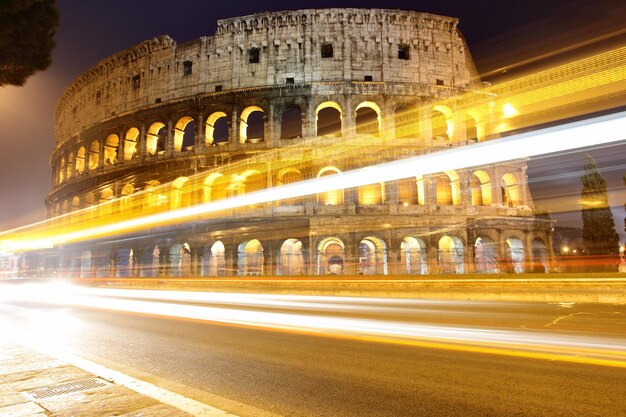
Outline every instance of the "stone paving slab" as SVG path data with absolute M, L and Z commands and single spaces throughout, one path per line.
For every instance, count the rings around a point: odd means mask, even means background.
M 0 342 L 0 417 L 29 417 L 36 416 L 59 417 L 105 417 L 112 416 L 135 417 L 182 417 L 191 415 L 138 393 L 124 386 L 112 383 L 64 362 L 47 356 L 26 347 L 14 343 Z

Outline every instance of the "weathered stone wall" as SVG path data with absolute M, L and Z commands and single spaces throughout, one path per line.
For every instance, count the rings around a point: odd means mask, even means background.
M 413 83 L 469 88 L 475 75 L 471 57 L 457 26 L 457 19 L 418 12 L 376 9 L 307 9 L 309 10 L 263 13 L 218 21 L 217 33 L 211 37 L 204 37 L 179 45 L 167 35 L 151 39 L 103 60 L 74 81 L 59 100 L 56 111 L 56 141 L 60 144 L 83 130 L 110 118 L 137 111 L 148 106 L 221 90 L 303 83 L 371 80 L 375 82 Z M 324 43 L 332 44 L 333 54 L 332 58 L 322 58 L 321 49 Z M 250 63 L 251 48 L 259 48 L 259 63 Z M 408 59 L 399 59 L 399 47 L 406 48 Z

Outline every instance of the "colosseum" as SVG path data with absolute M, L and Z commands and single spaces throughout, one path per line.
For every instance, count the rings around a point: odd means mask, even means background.
M 497 115 L 486 105 L 469 107 L 459 98 L 470 93 L 479 94 L 483 86 L 455 18 L 411 11 L 371 9 L 311 9 L 268 13 L 218 20 L 216 34 L 179 44 L 166 35 L 151 39 L 104 59 L 74 80 L 59 99 L 55 116 L 56 145 L 50 160 L 53 174 L 52 189 L 47 198 L 48 213 L 58 226 L 100 224 L 247 195 L 258 190 L 343 173 L 383 162 L 471 144 L 497 137 Z M 535 214 L 526 179 L 526 161 L 518 160 L 496 165 L 407 177 L 399 180 L 341 189 L 221 211 L 208 217 L 64 245 L 58 264 L 81 277 L 108 276 L 349 275 L 389 275 L 548 270 L 551 253 L 551 220 Z

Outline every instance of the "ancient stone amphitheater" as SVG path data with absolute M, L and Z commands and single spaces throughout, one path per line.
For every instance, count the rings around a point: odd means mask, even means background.
M 374 164 L 495 138 L 496 118 L 487 107 L 466 108 L 456 99 L 483 87 L 455 18 L 410 11 L 370 9 L 309 9 L 261 14 L 218 20 L 216 34 L 179 44 L 166 35 L 151 39 L 104 59 L 73 81 L 58 101 L 55 118 L 56 146 L 52 154 L 53 188 L 47 199 L 50 217 L 59 217 L 58 225 L 81 222 L 109 223 L 148 214 L 249 194 L 257 190 L 349 171 Z M 205 218 L 109 238 L 70 244 L 63 248 L 62 267 L 81 276 L 186 276 L 464 273 L 548 268 L 551 221 L 535 216 L 526 180 L 525 160 L 505 164 L 419 176 L 392 181 L 293 198 L 218 212 Z

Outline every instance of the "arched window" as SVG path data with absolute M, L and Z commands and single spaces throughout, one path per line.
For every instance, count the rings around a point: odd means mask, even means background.
M 358 203 L 360 205 L 379 205 L 383 203 L 384 187 L 384 183 L 375 183 L 358 187 L 357 193 Z
M 211 173 L 206 177 L 204 182 L 203 201 L 208 202 L 215 201 L 226 198 L 228 195 L 228 178 L 220 173 Z
M 95 140 L 91 142 L 89 150 L 89 154 L 88 167 L 91 170 L 95 169 L 99 166 L 100 150 L 100 142 L 96 140 Z
M 170 269 L 172 277 L 187 277 L 191 276 L 191 251 L 190 247 L 188 243 L 174 244 L 170 249 Z
M 171 208 L 175 209 L 177 208 L 188 207 L 193 204 L 193 189 L 192 184 L 188 177 L 178 177 L 172 184 L 172 189 Z
M 371 236 L 361 240 L 359 247 L 359 274 L 364 275 L 387 275 L 387 258 L 386 245 L 384 241 L 377 237 Z
M 281 139 L 293 139 L 302 137 L 302 111 L 296 107 L 286 109 L 281 116 Z
M 114 134 L 110 134 L 106 139 L 104 146 L 104 166 L 116 164 L 118 159 L 117 157 L 119 144 L 119 137 Z
M 297 182 L 303 179 L 302 173 L 298 170 L 294 168 L 287 168 L 287 169 L 280 171 L 278 175 L 278 184 L 283 185 Z M 298 197 L 294 198 L 280 200 L 280 204 L 284 206 L 293 205 L 297 205 L 301 201 Z
M 263 275 L 264 271 L 264 262 L 263 247 L 258 240 L 254 239 L 240 244 L 238 250 L 238 274 L 243 276 L 254 275 Z
M 240 143 L 256 143 L 264 140 L 264 112 L 259 106 L 249 106 L 242 111 L 240 121 L 240 137 L 239 139 Z
M 438 247 L 438 259 L 440 271 L 445 274 L 454 273 L 460 274 L 464 273 L 464 258 L 463 243 L 458 237 L 445 235 L 439 240 Z
M 411 205 L 415 205 L 419 204 L 418 195 L 417 181 L 416 177 L 411 177 L 403 179 L 397 181 L 398 193 L 398 204 L 406 206 Z
M 101 191 L 99 200 L 100 206 L 100 215 L 104 217 L 105 216 L 109 216 L 113 214 L 113 204 L 112 202 L 114 198 L 114 194 L 112 188 L 108 187 Z
M 476 120 L 469 114 L 466 114 L 465 123 L 465 128 L 466 138 L 468 142 L 477 142 L 478 140 L 478 132 Z
M 146 151 L 148 155 L 153 156 L 161 153 L 165 151 L 165 147 L 166 133 L 165 124 L 161 122 L 155 122 L 150 126 L 146 135 Z
M 243 184 L 243 193 L 249 193 L 267 188 L 267 180 L 266 175 L 262 173 L 257 170 L 249 170 L 240 175 L 241 181 L 242 186 Z
M 72 212 L 76 211 L 80 209 L 80 198 L 77 196 L 76 196 L 72 198 L 71 209 Z
M 66 179 L 68 179 L 72 178 L 73 174 L 75 161 L 74 154 L 73 152 L 70 152 L 68 156 L 67 162 L 66 173 Z
M 339 239 L 332 236 L 321 241 L 318 246 L 318 275 L 345 275 L 345 244 Z
M 151 180 L 146 183 L 144 188 L 145 194 L 145 200 L 144 207 L 146 210 L 153 211 L 164 206 L 167 201 L 167 197 L 159 192 L 160 182 L 156 180 Z
M 124 144 L 124 160 L 127 161 L 133 159 L 139 155 L 138 142 L 140 132 L 137 128 L 133 127 L 128 130 L 125 137 Z
M 524 264 L 525 260 L 524 253 L 524 246 L 522 241 L 518 237 L 512 236 L 505 240 L 506 246 L 505 245 L 507 265 L 506 266 L 508 270 L 507 272 L 522 273 L 524 272 Z
M 344 189 L 339 189 L 317 194 L 317 204 L 321 206 L 330 205 L 344 205 Z M 334 167 L 326 167 L 319 171 L 317 177 L 319 178 L 330 175 L 334 175 L 341 174 L 341 171 Z
M 436 178 L 437 205 L 460 205 L 460 183 L 458 174 L 454 171 L 447 171 L 444 173 L 438 174 Z
M 84 171 L 85 167 L 85 149 L 82 145 L 78 150 L 76 156 L 76 173 L 81 175 Z
M 316 136 L 332 136 L 336 137 L 341 136 L 342 124 L 342 114 L 341 107 L 335 102 L 328 101 L 320 104 L 316 110 Z
M 213 112 L 207 119 L 205 133 L 205 142 L 208 144 L 218 145 L 219 146 L 228 144 L 229 138 L 229 127 L 227 114 L 223 112 Z
M 376 136 L 380 136 L 381 126 L 381 111 L 377 104 L 373 102 L 367 101 L 359 104 L 356 108 L 355 112 L 356 134 L 364 134 Z
M 209 268 L 209 276 L 226 276 L 225 259 L 225 247 L 222 241 L 217 241 L 212 245 L 210 249 Z
M 174 133 L 174 151 L 178 152 L 192 149 L 195 143 L 195 125 L 194 120 L 190 117 L 183 117 L 179 119 L 175 126 Z
M 499 273 L 496 245 L 492 239 L 485 236 L 477 238 L 474 245 L 475 257 L 475 271 L 478 273 Z
M 406 274 L 428 274 L 426 251 L 426 246 L 422 239 L 408 236 L 404 238 L 401 244 L 401 266 L 400 271 Z
M 513 207 L 520 205 L 520 195 L 518 182 L 516 178 L 513 174 L 507 173 L 502 178 L 502 201 L 505 206 Z
M 65 181 L 66 167 L 65 159 L 66 158 L 62 157 L 59 164 L 58 173 L 58 183 L 60 184 L 64 182 Z
M 295 239 L 287 239 L 282 243 L 280 250 L 280 256 L 279 267 L 276 275 L 289 276 L 300 275 L 304 274 L 304 264 L 302 252 L 302 241 Z
M 484 171 L 478 170 L 473 172 L 470 180 L 471 194 L 472 205 L 477 206 L 487 206 L 492 204 L 492 196 L 491 189 L 492 185 L 490 176 Z
M 451 140 L 454 130 L 453 114 L 450 108 L 443 106 L 437 106 L 432 109 L 431 114 L 432 136 L 433 140 L 446 141 Z
M 130 212 L 135 211 L 135 207 L 131 205 L 130 196 L 134 193 L 135 189 L 134 185 L 131 183 L 126 183 L 122 188 L 121 192 L 121 196 L 120 207 L 122 215 L 126 215 Z

